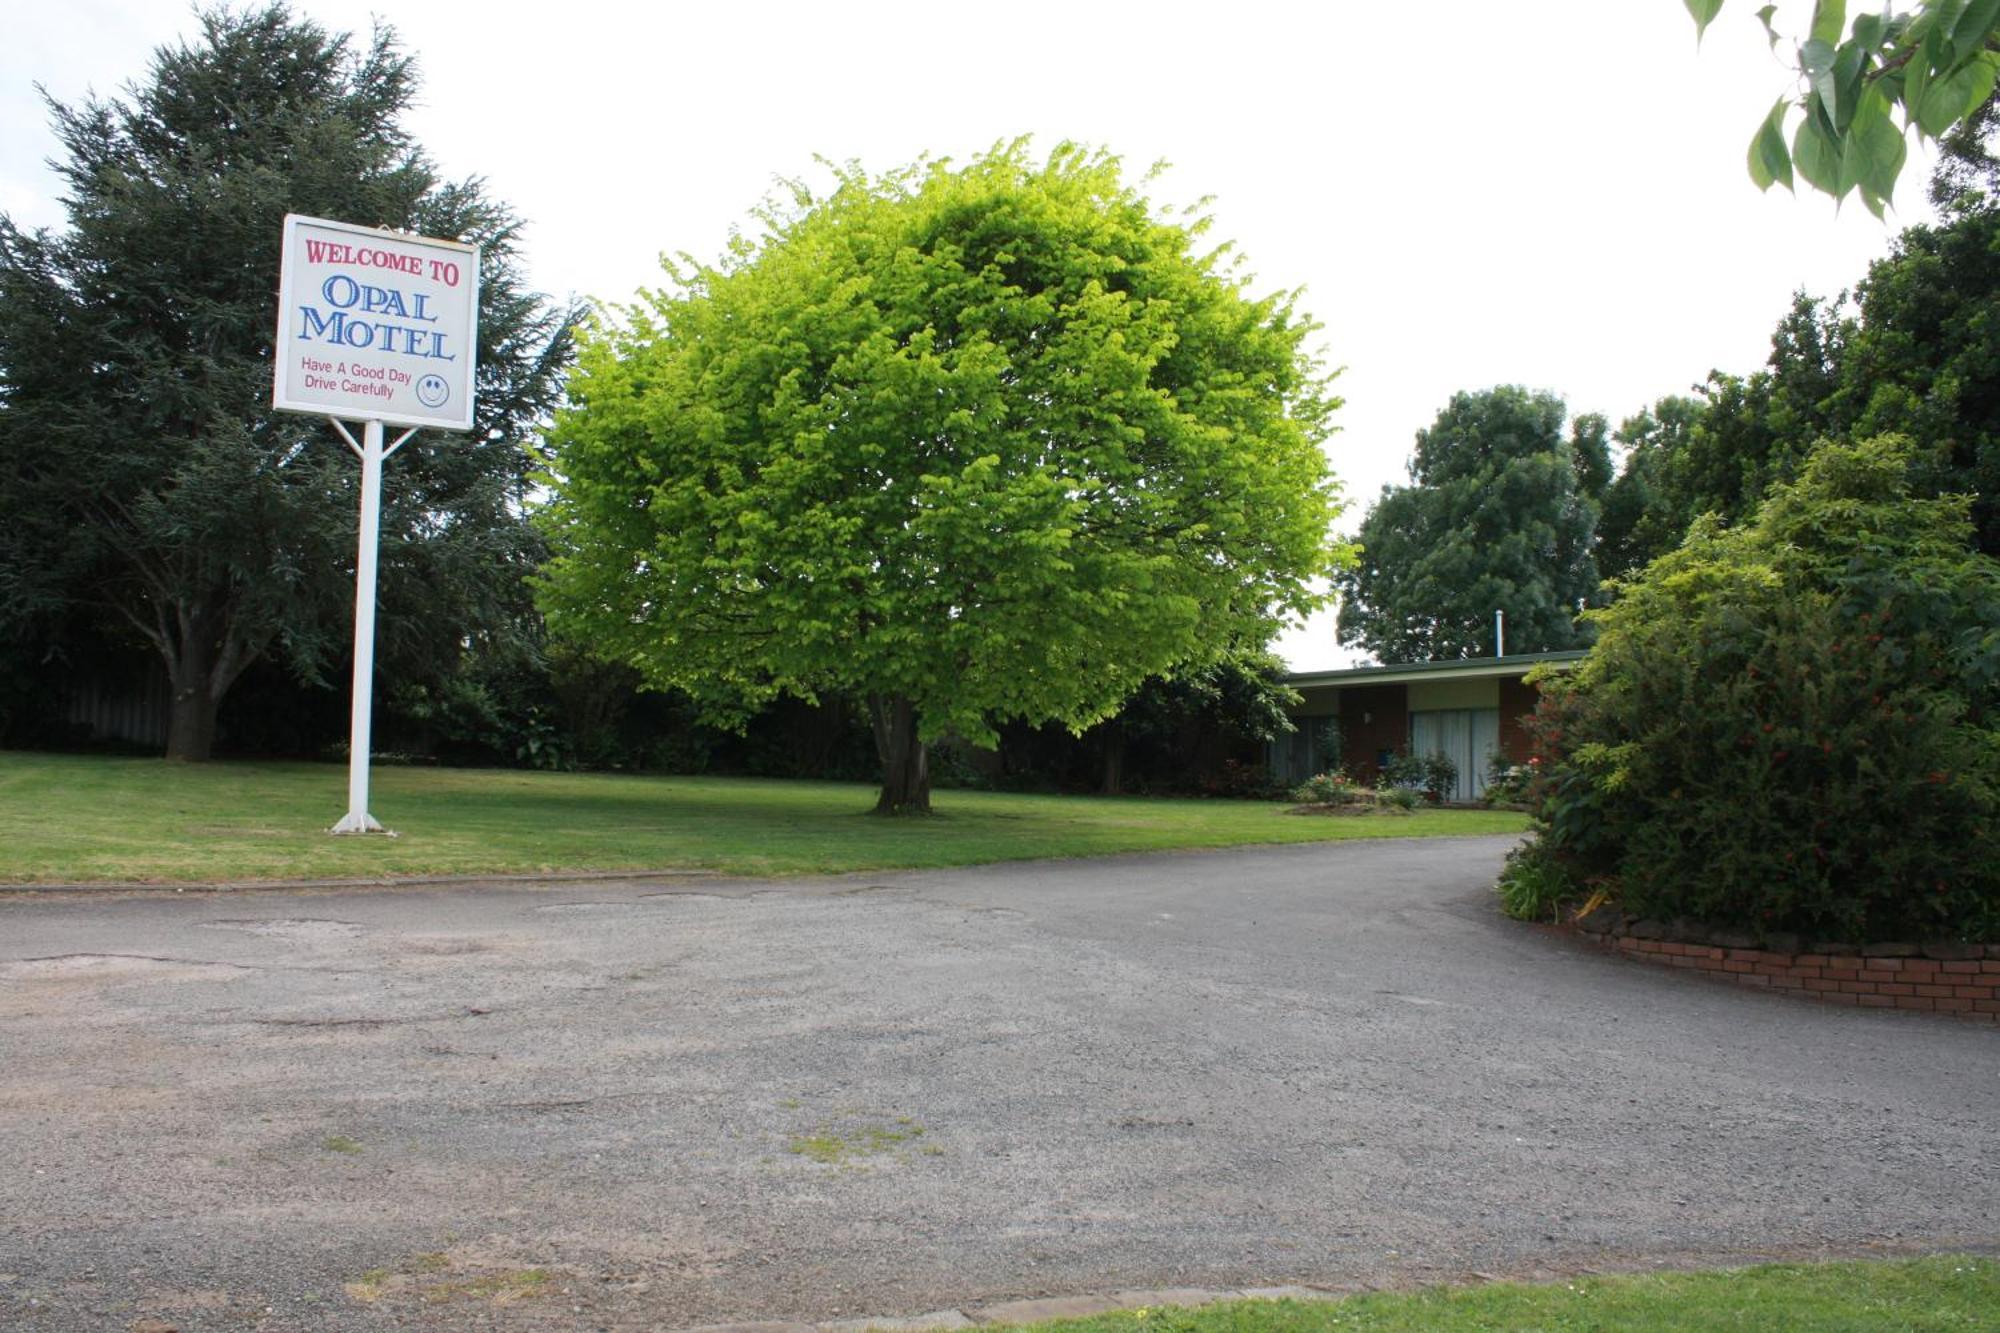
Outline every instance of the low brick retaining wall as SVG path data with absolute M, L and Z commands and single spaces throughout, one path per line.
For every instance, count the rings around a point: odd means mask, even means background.
M 1814 945 L 1808 953 L 1741 946 L 1742 940 L 1713 936 L 1707 940 L 1645 922 L 1614 925 L 1588 918 L 1573 927 L 1581 938 L 1639 961 L 1689 970 L 1730 983 L 1833 1004 L 1941 1013 L 2000 1025 L 2000 947 L 1947 943 L 1934 944 Z

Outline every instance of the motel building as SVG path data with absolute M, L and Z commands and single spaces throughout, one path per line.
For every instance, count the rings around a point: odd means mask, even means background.
M 1388 757 L 1405 748 L 1420 756 L 1441 752 L 1453 760 L 1459 773 L 1453 800 L 1476 801 L 1481 797 L 1496 754 L 1510 764 L 1525 762 L 1531 750 L 1523 723 L 1536 707 L 1539 692 L 1522 678 L 1533 668 L 1551 663 L 1574 663 L 1584 656 L 1582 649 L 1484 658 L 1292 674 L 1286 680 L 1303 698 L 1290 712 L 1296 730 L 1271 742 L 1266 767 L 1288 786 L 1338 767 L 1363 785 L 1374 785 Z

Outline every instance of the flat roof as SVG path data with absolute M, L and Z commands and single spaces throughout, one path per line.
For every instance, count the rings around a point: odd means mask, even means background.
M 1536 665 L 1553 662 L 1572 662 L 1583 658 L 1587 650 L 1578 649 L 1418 663 L 1378 665 L 1319 672 L 1293 673 L 1285 676 L 1285 683 L 1297 689 L 1334 685 L 1385 684 L 1424 679 L 1448 678 L 1471 679 L 1518 675 Z

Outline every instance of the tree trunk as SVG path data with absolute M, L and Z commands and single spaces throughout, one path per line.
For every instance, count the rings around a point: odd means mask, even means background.
M 149 632 L 167 668 L 171 697 L 166 758 L 175 762 L 206 762 L 212 757 L 220 701 L 256 654 L 234 631 L 222 597 L 176 605 L 171 625 L 162 614 Z M 135 618 L 141 630 L 148 628 Z
M 882 788 L 874 813 L 887 815 L 930 814 L 930 788 L 926 746 L 918 737 L 914 705 L 907 696 L 869 696 L 872 727 L 883 772 Z
M 218 702 L 209 655 L 195 644 L 184 644 L 178 658 L 170 667 L 171 706 L 165 758 L 171 761 L 202 762 L 211 759 L 215 736 Z
M 1102 755 L 1103 763 L 1101 792 L 1105 795 L 1122 795 L 1122 773 L 1125 748 L 1125 740 L 1122 729 L 1114 722 L 1105 735 Z

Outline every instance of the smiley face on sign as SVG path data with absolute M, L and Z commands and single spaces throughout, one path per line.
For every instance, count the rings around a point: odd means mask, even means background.
M 419 401 L 427 408 L 437 408 L 443 405 L 450 395 L 449 386 L 444 378 L 436 374 L 426 374 L 416 381 L 414 388 Z

